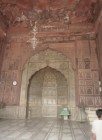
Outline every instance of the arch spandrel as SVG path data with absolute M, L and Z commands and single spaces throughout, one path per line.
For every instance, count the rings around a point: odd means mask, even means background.
M 70 61 L 70 59 L 69 59 L 61 53 L 50 49 L 46 49 L 48 50 L 41 51 L 33 56 L 29 59 L 29 62 L 40 62 L 49 60 L 50 61 L 56 60 L 57 61 Z

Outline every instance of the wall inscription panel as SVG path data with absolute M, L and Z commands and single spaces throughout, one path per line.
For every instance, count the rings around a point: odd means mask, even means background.
M 83 46 L 80 46 L 81 51 L 83 54 L 83 56 L 78 56 L 78 67 L 77 65 L 78 71 L 78 89 L 79 99 L 79 103 L 83 102 L 86 105 L 84 106 L 91 107 L 100 107 L 102 104 L 101 95 L 99 91 L 99 75 L 98 66 L 97 57 L 96 57 L 97 55 L 95 50 L 96 46 L 94 46 L 96 45 L 92 46 L 86 48 L 91 50 L 90 51 L 89 55 L 84 56 L 86 55 L 85 54 Z

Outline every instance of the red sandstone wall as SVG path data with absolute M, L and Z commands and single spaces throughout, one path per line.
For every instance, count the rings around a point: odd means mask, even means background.
M 95 52 L 96 46 L 95 41 L 83 40 L 78 40 L 68 43 L 55 43 L 48 45 L 40 45 L 37 49 L 33 50 L 27 43 L 28 38 L 28 34 L 26 33 L 13 33 L 13 32 L 7 36 L 7 44 L 5 50 L 4 59 L 1 74 L 1 82 L 2 80 L 0 91 L 0 100 L 2 100 L 8 105 L 19 105 L 20 92 L 21 84 L 22 72 L 25 64 L 28 59 L 33 55 L 41 50 L 43 50 L 49 47 L 49 48 L 60 51 L 61 52 L 70 58 L 73 64 L 73 69 L 75 70 L 76 82 L 76 98 L 77 102 L 82 101 L 89 106 L 100 106 L 101 104 L 100 95 L 98 91 L 98 82 L 99 78 L 98 73 L 98 68 L 96 50 Z M 17 81 L 17 85 L 15 86 L 14 87 L 12 83 L 16 80 Z
M 4 53 L 5 49 L 5 42 L 6 44 L 5 40 L 6 41 L 4 37 L 0 36 L 0 82 L 1 80 L 1 71 L 3 60 Z
M 100 72 L 100 79 L 102 82 L 102 18 L 99 26 L 99 28 L 97 38 L 97 45 L 98 51 L 97 49 L 98 57 L 99 64 Z
M 5 46 L 6 42 L 6 36 L 7 26 L 4 18 L 2 14 L 0 12 L 0 102 L 2 102 L 2 98 L 3 100 L 2 95 L 1 88 L 2 90 L 2 86 L 1 82 L 2 84 L 1 79 L 1 74 L 2 76 L 1 72 L 2 73 L 1 71 L 4 58 L 4 54 L 5 48 L 6 44 Z

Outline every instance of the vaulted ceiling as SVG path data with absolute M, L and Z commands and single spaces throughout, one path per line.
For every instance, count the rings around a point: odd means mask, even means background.
M 67 30 L 67 33 L 74 34 L 79 34 L 91 31 L 98 16 L 99 12 L 99 0 L 0 0 L 0 32 L 4 34 L 9 30 L 13 28 L 13 29 L 22 28 L 29 28 L 34 26 L 35 22 L 37 22 L 39 29 L 41 32 L 46 29 L 47 29 L 51 32 L 52 27 L 54 29 L 58 28 L 57 29 L 59 30 L 60 34 L 64 34 Z

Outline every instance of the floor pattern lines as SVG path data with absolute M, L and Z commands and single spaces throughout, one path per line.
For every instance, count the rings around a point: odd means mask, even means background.
M 39 137 L 43 138 L 40 140 L 44 140 L 42 139 L 47 140 L 45 137 L 46 135 L 46 138 L 49 133 L 50 133 L 49 130 L 50 132 L 49 128 L 52 129 L 49 127 L 52 127 L 54 123 L 53 121 L 43 120 L 39 120 L 39 123 L 37 124 L 41 124 L 41 127 L 37 127 L 37 128 L 33 133 L 32 138 L 31 136 L 32 140 L 36 140 L 40 138 Z M 48 128 L 48 130 L 44 131 L 44 128 Z M 43 121 L 43 126 L 42 124 Z
M 43 140 L 48 140 L 50 134 L 54 126 L 55 122 L 54 120 L 48 132 L 44 138 Z
M 63 120 L 61 120 L 60 124 L 61 122 L 60 126 L 60 130 L 59 133 L 58 140 L 62 140 L 62 138 L 63 132 L 62 134 L 63 130 Z
M 66 120 L 53 118 L 34 118 L 36 119 L 28 120 L 11 120 L 1 119 L 0 122 L 0 140 L 90 140 L 91 132 L 91 126 L 89 123 L 85 122 L 82 123 L 70 120 Z
M 32 128 L 30 123 L 30 131 L 31 129 L 34 129 L 34 131 L 32 135 L 33 138 L 33 135 L 35 135 L 36 134 L 36 137 L 39 134 L 40 130 L 42 130 L 43 127 L 45 127 L 46 124 L 46 122 L 43 121 L 40 125 L 39 121 L 37 121 L 36 125 L 33 124 L 33 127 Z M 22 138 L 22 139 L 26 139 L 26 135 L 28 134 L 29 135 L 30 132 L 29 132 L 29 126 L 26 126 L 26 128 L 25 128 L 25 134 L 27 134 L 24 136 L 24 132 L 19 135 L 17 140 L 19 139 Z M 36 128 L 36 130 L 34 128 Z M 28 124 L 29 122 L 27 123 Z M 39 131 L 38 130 L 39 130 Z M 32 132 L 31 133 L 32 133 Z M 35 137 L 35 136 L 34 136 Z
M 76 122 L 78 126 L 82 132 L 85 138 L 85 140 L 86 140 L 90 139 L 91 135 L 90 137 L 90 130 L 91 128 L 87 122 L 83 123 L 85 122 L 81 122 L 80 124 Z M 88 127 L 87 128 L 87 126 L 88 126 Z
M 70 127 L 72 138 L 72 140 L 76 140 L 75 135 L 73 129 L 71 120 L 68 120 L 68 124 Z

